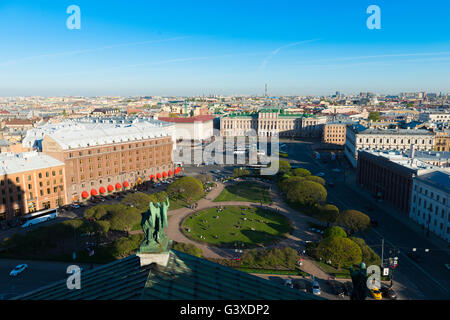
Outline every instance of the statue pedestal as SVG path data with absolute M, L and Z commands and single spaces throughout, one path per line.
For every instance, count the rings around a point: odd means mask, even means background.
M 135 254 L 140 258 L 140 265 L 143 266 L 148 265 L 154 263 L 164 266 L 168 266 L 167 265 L 169 258 L 169 252 L 165 252 L 167 253 L 139 253 Z

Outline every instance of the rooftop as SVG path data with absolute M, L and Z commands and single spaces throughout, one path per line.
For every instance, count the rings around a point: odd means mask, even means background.
M 97 118 L 81 118 L 54 124 L 47 124 L 34 129 L 28 130 L 23 142 L 23 147 L 35 147 L 40 148 L 43 137 L 47 135 L 57 142 L 64 150 L 109 144 L 160 137 L 171 135 L 167 129 L 171 124 L 151 119 L 131 118 L 109 118 L 105 119 Z
M 217 116 L 209 115 L 197 115 L 199 116 L 189 117 L 158 117 L 158 120 L 167 122 L 178 123 L 185 123 L 204 122 L 209 121 L 214 119 Z
M 2 175 L 12 174 L 22 172 L 41 169 L 45 169 L 51 167 L 64 165 L 64 163 L 52 157 L 42 153 L 35 152 L 15 153 L 0 153 L 0 171 Z
M 139 257 L 134 255 L 82 273 L 82 285 L 80 290 L 68 290 L 65 279 L 21 296 L 12 299 L 17 300 L 126 300 L 206 300 L 210 299 L 217 300 L 225 299 L 230 300 L 316 300 L 322 299 L 301 291 L 274 283 L 268 280 L 177 251 L 171 250 L 167 267 L 154 264 L 141 266 Z
M 432 186 L 445 192 L 450 195 L 450 174 L 446 172 L 436 170 L 436 171 L 431 172 L 417 177 L 416 179 L 417 179 L 426 183 L 427 184 Z

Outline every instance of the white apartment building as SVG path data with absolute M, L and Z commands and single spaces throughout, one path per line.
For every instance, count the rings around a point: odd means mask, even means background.
M 429 151 L 433 150 L 435 137 L 434 133 L 427 130 L 419 129 L 366 129 L 361 126 L 348 125 L 346 132 L 346 140 L 344 152 L 346 156 L 349 160 L 353 167 L 357 167 L 358 150 L 379 150 L 402 151 L 411 150 L 411 146 L 414 145 L 414 150 L 425 151 Z
M 438 123 L 449 123 L 450 121 L 450 113 L 446 112 L 448 113 L 440 112 L 442 113 L 423 113 L 419 114 L 419 121 L 425 122 Z
M 434 171 L 429 173 L 415 177 L 413 183 L 409 217 L 416 222 L 424 226 L 425 229 L 435 234 L 450 243 L 450 212 L 449 208 L 450 180 L 450 173 L 441 171 Z

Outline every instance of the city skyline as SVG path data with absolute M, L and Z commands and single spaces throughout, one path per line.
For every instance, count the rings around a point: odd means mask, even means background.
M 431 1 L 424 9 L 419 1 L 399 1 L 395 3 L 362 1 L 340 4 L 328 2 L 319 4 L 282 2 L 277 4 L 232 2 L 225 5 L 199 1 L 190 4 L 178 2 L 173 6 L 157 3 L 136 2 L 132 4 L 97 1 L 93 3 L 85 1 L 54 3 L 50 1 L 9 1 L 0 5 L 0 34 L 6 47 L 0 53 L 0 96 L 185 96 L 218 95 L 263 95 L 266 82 L 270 96 L 293 95 L 329 95 L 336 91 L 348 94 L 367 91 L 388 94 L 397 94 L 401 92 L 449 92 L 450 42 L 447 35 L 449 29 L 445 14 L 450 5 L 442 1 Z M 366 25 L 368 5 L 377 4 L 381 10 L 381 30 L 369 30 Z M 70 30 L 66 27 L 67 9 L 73 3 L 81 9 L 81 30 Z

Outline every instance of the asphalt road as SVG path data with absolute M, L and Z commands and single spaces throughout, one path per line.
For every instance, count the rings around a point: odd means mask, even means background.
M 346 168 L 346 180 L 344 182 L 344 168 L 346 161 L 330 160 L 325 163 L 320 160 L 314 159 L 312 155 L 311 142 L 295 141 L 284 142 L 288 144 L 289 160 L 293 163 L 298 163 L 303 167 L 309 170 L 314 174 L 321 172 L 325 173 L 324 179 L 328 182 L 332 180 L 336 186 L 332 187 L 327 186 L 328 196 L 328 201 L 336 205 L 341 209 L 355 209 L 366 213 L 373 219 L 377 219 L 380 225 L 376 228 L 372 228 L 362 236 L 366 241 L 377 253 L 381 255 L 381 239 L 385 239 L 384 258 L 390 257 L 388 252 L 392 250 L 391 257 L 398 256 L 398 266 L 394 272 L 394 280 L 400 283 L 405 296 L 417 299 L 450 299 L 450 271 L 445 268 L 444 264 L 450 262 L 450 255 L 440 247 L 436 247 L 426 236 L 411 229 L 400 220 L 409 219 L 406 215 L 398 219 L 391 216 L 386 210 L 392 210 L 387 204 L 377 203 L 367 190 L 359 190 L 362 194 L 357 193 L 354 188 L 360 188 L 356 185 L 354 169 Z M 422 259 L 419 264 L 409 258 L 406 253 L 412 251 L 412 248 L 417 248 L 418 252 L 428 248 L 430 252 L 422 254 Z M 376 209 L 368 213 L 366 208 L 369 203 Z M 333 172 L 336 167 L 341 172 Z M 349 185 L 355 187 L 350 189 Z
M 9 299 L 15 296 L 23 294 L 63 279 L 67 279 L 68 276 L 66 272 L 67 268 L 72 263 L 37 261 L 0 259 L 0 299 Z M 18 264 L 28 263 L 28 269 L 27 269 L 17 276 L 13 277 L 8 275 Z M 86 270 L 89 270 L 90 265 L 84 264 L 76 264 Z M 81 275 L 81 285 L 82 283 L 82 273 Z

